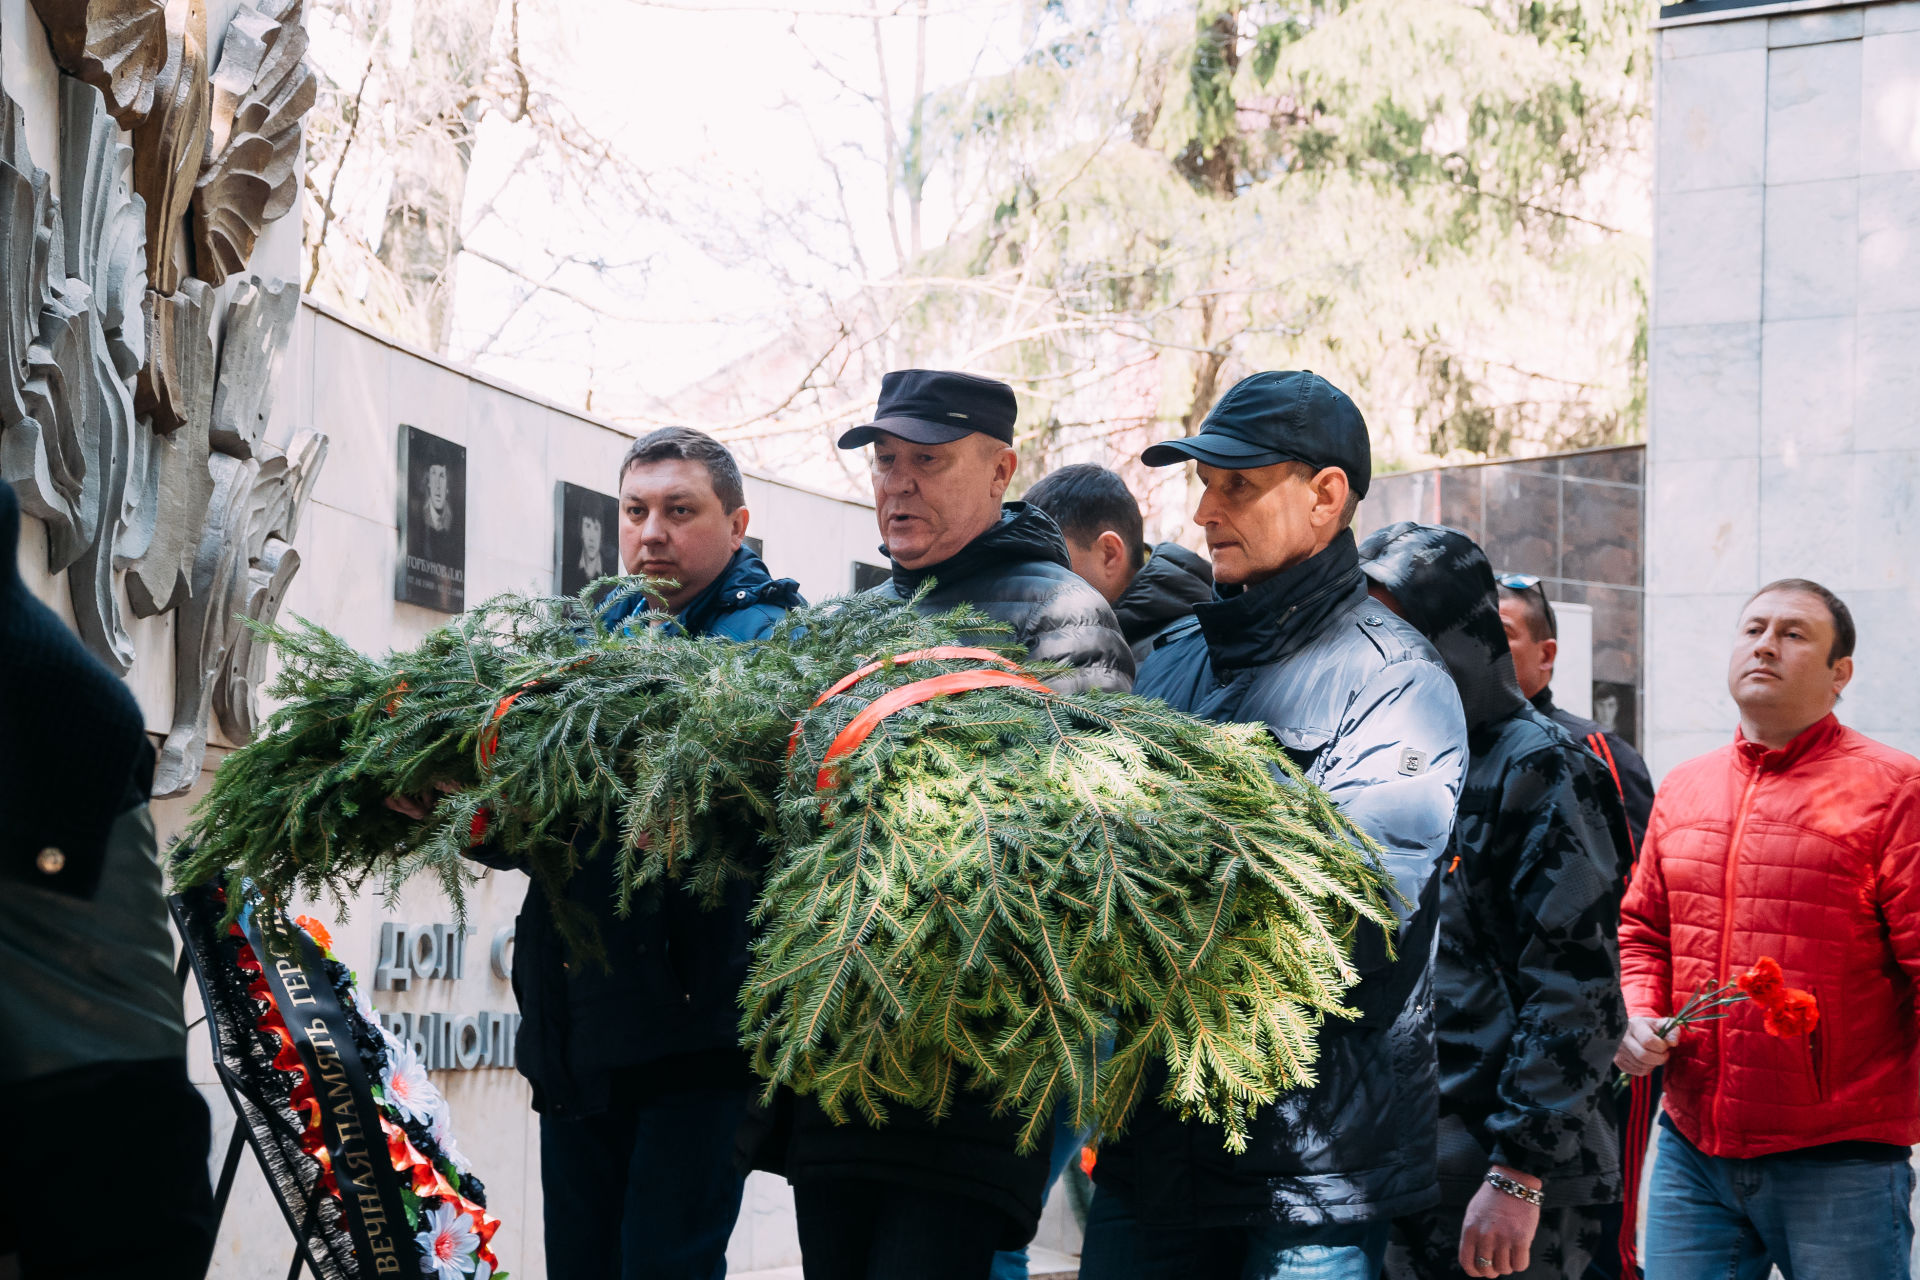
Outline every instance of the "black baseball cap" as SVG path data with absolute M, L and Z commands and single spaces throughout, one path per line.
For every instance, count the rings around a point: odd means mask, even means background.
M 1364 419 L 1351 398 L 1312 371 L 1271 371 L 1254 374 L 1242 379 L 1217 402 L 1195 436 L 1155 444 L 1144 451 L 1141 461 L 1150 466 L 1174 465 L 1190 459 L 1223 469 L 1249 469 L 1295 460 L 1317 468 L 1340 467 L 1356 497 L 1365 497 L 1371 476 L 1370 443 Z
M 889 372 L 884 376 L 874 421 L 847 430 L 837 441 L 839 449 L 853 449 L 872 443 L 884 433 L 921 444 L 944 444 L 976 431 L 1011 445 L 1018 404 L 1013 390 L 1007 383 L 958 372 L 911 369 Z

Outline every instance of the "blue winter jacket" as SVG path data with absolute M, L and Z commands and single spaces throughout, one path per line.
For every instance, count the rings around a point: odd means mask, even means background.
M 567 885 L 566 898 L 591 913 L 605 951 L 607 965 L 574 956 L 557 932 L 550 903 L 538 882 L 532 880 L 516 924 L 512 981 L 522 1017 L 516 1041 L 517 1068 L 532 1083 L 536 1110 L 557 1115 L 590 1115 L 608 1106 L 622 1079 L 652 1067 L 651 1081 L 706 1078 L 709 1083 L 750 1082 L 739 1046 L 737 994 L 748 968 L 748 921 L 756 886 L 740 881 L 711 911 L 676 886 L 664 887 L 654 902 L 640 901 L 624 920 L 615 913 L 614 850 L 603 846 L 584 862 Z M 788 609 L 805 604 L 793 579 L 773 579 L 759 557 L 743 544 L 714 582 L 687 604 L 672 625 L 690 635 L 749 640 L 765 638 Z M 644 612 L 645 599 L 636 595 L 616 602 L 602 617 L 613 628 Z M 497 867 L 516 868 L 515 857 L 489 847 L 473 851 L 478 860 Z M 689 1070 L 675 1072 L 675 1059 L 687 1059 Z
M 1421 634 L 1369 598 L 1352 535 L 1344 531 L 1322 553 L 1250 589 L 1220 588 L 1154 650 L 1136 679 L 1135 692 L 1223 723 L 1264 723 L 1286 751 L 1384 850 L 1386 865 L 1404 901 L 1392 958 L 1382 930 L 1363 928 L 1353 955 L 1363 980 L 1347 994 L 1358 1020 L 1328 1020 L 1318 1036 L 1317 1085 L 1287 1094 L 1256 1119 L 1246 1153 L 1231 1155 L 1217 1126 L 1185 1122 L 1153 1101 L 1141 1105 L 1124 1136 L 1101 1147 L 1095 1181 L 1123 1196 L 1139 1221 L 1166 1226 L 1335 1225 L 1392 1217 L 1436 1203 L 1437 1080 L 1431 991 L 1437 861 L 1449 838 L 1467 755 L 1465 721 L 1453 677 Z

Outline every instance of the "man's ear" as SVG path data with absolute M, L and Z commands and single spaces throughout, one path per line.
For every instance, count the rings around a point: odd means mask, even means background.
M 746 506 L 742 505 L 729 514 L 730 528 L 730 544 L 732 550 L 737 551 L 741 545 L 749 524 L 750 512 Z
M 1541 643 L 1541 655 L 1543 664 L 1550 678 L 1557 658 L 1557 639 L 1550 637 Z
M 1101 563 L 1108 568 L 1124 568 L 1128 555 L 1128 550 L 1124 541 L 1117 533 L 1109 530 L 1101 533 L 1096 539 L 1094 545 L 1099 554 Z
M 996 452 L 991 483 L 992 494 L 996 501 L 1001 501 L 1017 469 L 1019 456 L 1016 450 L 1010 447 L 1002 446 Z
M 1325 467 L 1315 474 L 1309 483 L 1314 492 L 1314 503 L 1309 516 L 1310 522 L 1316 526 L 1337 524 L 1342 516 L 1351 486 L 1344 470 L 1338 467 Z
M 1833 665 L 1833 685 L 1836 701 L 1851 681 L 1854 673 L 1854 659 L 1850 656 L 1838 659 Z

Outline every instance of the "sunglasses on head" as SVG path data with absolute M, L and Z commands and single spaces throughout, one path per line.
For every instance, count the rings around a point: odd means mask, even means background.
M 1516 573 L 1505 573 L 1495 576 L 1498 586 L 1517 592 L 1537 591 L 1550 635 L 1557 635 L 1557 622 L 1551 602 L 1547 595 L 1539 575 Z

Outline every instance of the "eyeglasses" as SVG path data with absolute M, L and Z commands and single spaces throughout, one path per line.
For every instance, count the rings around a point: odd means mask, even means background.
M 1537 592 L 1545 618 L 1549 636 L 1557 636 L 1557 621 L 1551 602 L 1547 596 L 1540 576 L 1520 573 L 1505 573 L 1495 576 L 1498 586 L 1520 593 L 1531 591 Z

